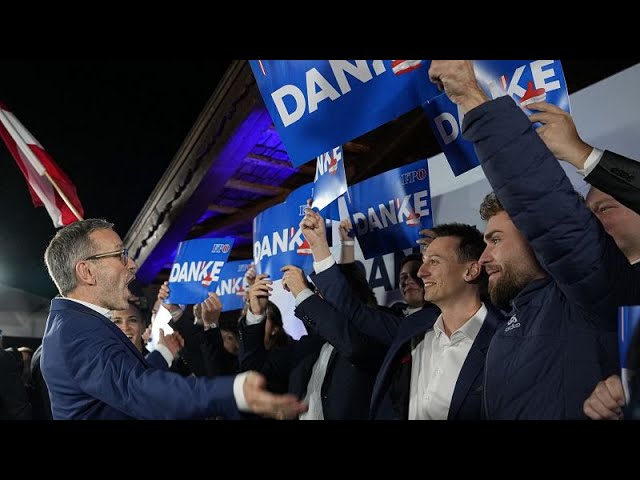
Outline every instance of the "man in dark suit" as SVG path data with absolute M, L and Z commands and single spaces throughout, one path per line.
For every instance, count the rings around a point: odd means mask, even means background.
M 43 340 L 41 369 L 49 390 L 53 419 L 178 419 L 201 418 L 223 415 L 227 418 L 239 418 L 239 411 L 247 411 L 279 418 L 293 418 L 307 408 L 293 396 L 277 396 L 266 391 L 264 377 L 254 372 L 216 379 L 185 377 L 166 371 L 152 368 L 133 344 L 109 318 L 112 310 L 123 310 L 128 307 L 131 294 L 127 286 L 135 277 L 136 266 L 119 236 L 113 230 L 113 224 L 101 219 L 91 219 L 76 222 L 58 231 L 47 247 L 44 258 L 47 268 L 62 297 L 53 298 Z
M 540 136 L 547 146 L 559 160 L 565 161 L 576 167 L 579 173 L 583 174 L 587 182 L 601 191 L 611 195 L 617 200 L 635 212 L 640 213 L 640 163 L 611 151 L 595 148 L 583 141 L 580 137 L 571 116 L 558 107 L 544 102 L 529 104 L 528 109 L 541 111 L 528 117 L 533 122 L 539 122 L 544 125 L 537 130 Z
M 378 373 L 371 400 L 371 417 L 379 419 L 480 419 L 482 415 L 482 397 L 483 373 L 486 351 L 501 317 L 482 302 L 481 295 L 486 279 L 478 262 L 484 248 L 483 236 L 475 227 L 459 224 L 442 225 L 432 229 L 434 239 L 426 249 L 418 275 L 424 283 L 424 299 L 440 308 L 425 308 L 403 318 L 365 306 L 352 294 L 350 286 L 331 259 L 324 230 L 324 219 L 316 212 L 308 208 L 300 226 L 313 252 L 315 273 L 311 278 L 326 300 L 345 315 L 351 325 L 378 342 L 390 346 Z M 341 334 L 342 328 L 329 318 L 309 325 L 327 338 Z

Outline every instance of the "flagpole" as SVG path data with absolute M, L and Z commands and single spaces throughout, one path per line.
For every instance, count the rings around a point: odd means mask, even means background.
M 83 219 L 66 195 L 60 188 L 52 177 L 51 177 L 42 164 L 37 158 L 17 131 L 1 107 L 0 110 L 0 120 L 18 147 L 32 166 L 40 176 L 45 176 L 78 220 L 83 220 Z
M 45 169 L 44 175 L 49 181 L 63 200 L 78 220 L 83 220 L 83 218 L 78 212 L 66 195 L 60 188 L 54 180 Z

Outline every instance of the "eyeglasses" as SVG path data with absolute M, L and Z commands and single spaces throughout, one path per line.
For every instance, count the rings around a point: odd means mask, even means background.
M 93 255 L 84 259 L 85 261 L 90 260 L 95 260 L 103 258 L 114 257 L 119 256 L 121 261 L 125 266 L 128 264 L 129 256 L 127 247 L 116 251 L 109 252 Z

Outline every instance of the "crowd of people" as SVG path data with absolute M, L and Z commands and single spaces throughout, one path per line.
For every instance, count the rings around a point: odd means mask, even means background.
M 31 358 L 29 386 L 35 393 L 18 392 L 16 376 L 22 377 L 12 357 L 12 388 L 1 388 L 0 414 L 4 418 L 54 418 L 54 419 L 632 419 L 640 416 L 640 381 L 633 376 L 626 399 L 620 374 L 617 313 L 620 306 L 640 304 L 640 196 L 635 182 L 640 169 L 635 161 L 583 142 L 569 114 L 542 101 L 527 106 L 536 113 L 528 117 L 508 96 L 490 100 L 477 83 L 471 60 L 433 60 L 428 74 L 464 114 L 462 134 L 472 142 L 492 190 L 478 207 L 486 231 L 461 223 L 439 224 L 421 232 L 420 254 L 407 255 L 397 267 L 403 302 L 391 306 L 379 306 L 363 272 L 355 261 L 349 220 L 340 223 L 340 258 L 334 258 L 327 242 L 325 220 L 318 211 L 307 207 L 300 227 L 313 255 L 313 272 L 304 272 L 294 264 L 283 267 L 282 285 L 295 299 L 295 314 L 308 330 L 296 341 L 284 329 L 281 311 L 270 299 L 273 284 L 268 275 L 249 268 L 245 307 L 239 315 L 223 313 L 218 295 L 212 293 L 201 304 L 186 307 L 167 303 L 169 284 L 161 285 L 152 313 L 168 310 L 174 332 L 166 335 L 161 329 L 152 351 L 147 350 L 149 322 L 133 291 L 136 266 L 111 223 L 101 219 L 82 220 L 58 231 L 45 252 L 46 267 L 61 294 L 53 300 L 41 348 Z M 586 198 L 577 195 L 558 161 L 573 164 L 592 186 Z M 629 368 L 638 369 L 639 347 L 632 347 Z M 0 367 L 9 372 L 9 362 L 0 350 Z

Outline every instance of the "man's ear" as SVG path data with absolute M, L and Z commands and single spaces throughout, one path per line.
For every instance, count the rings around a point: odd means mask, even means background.
M 481 273 L 482 269 L 478 261 L 474 261 L 469 264 L 465 273 L 465 278 L 464 276 L 465 281 L 469 283 L 473 282 L 478 279 Z
M 76 276 L 79 284 L 95 285 L 95 276 L 93 270 L 93 266 L 89 262 L 85 261 L 81 261 L 76 264 L 75 269 Z

